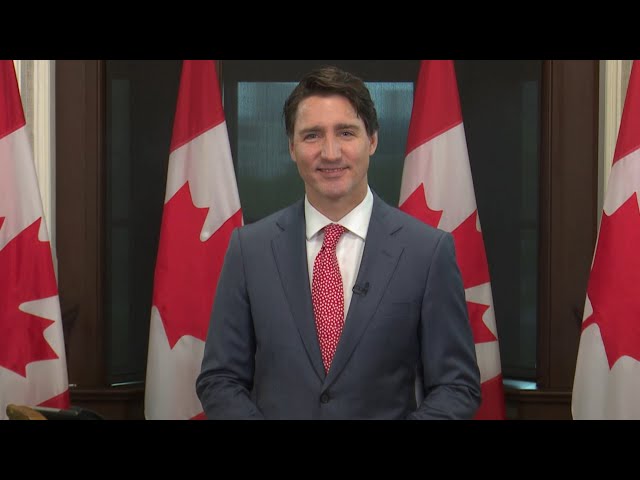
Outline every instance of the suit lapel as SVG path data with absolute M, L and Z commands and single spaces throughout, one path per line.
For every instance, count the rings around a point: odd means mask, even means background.
M 321 379 L 325 378 L 325 373 L 317 338 L 309 282 L 306 251 L 306 239 L 303 202 L 299 201 L 292 207 L 286 210 L 276 223 L 283 231 L 271 241 L 276 263 L 293 318 L 314 369 Z
M 369 284 L 365 294 L 353 294 L 345 325 L 332 364 L 324 384 L 329 385 L 340 373 L 349 359 L 376 310 L 404 248 L 393 239 L 392 235 L 401 227 L 392 221 L 391 207 L 383 203 L 378 196 L 374 194 L 374 203 L 361 263 L 357 277 L 356 285 Z

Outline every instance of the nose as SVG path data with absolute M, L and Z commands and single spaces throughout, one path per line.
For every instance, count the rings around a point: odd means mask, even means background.
M 330 161 L 334 161 L 339 159 L 341 154 L 341 150 L 339 141 L 335 139 L 328 135 L 323 142 L 322 154 L 323 158 Z

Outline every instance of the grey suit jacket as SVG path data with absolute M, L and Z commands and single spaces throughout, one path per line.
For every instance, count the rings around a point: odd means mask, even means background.
M 480 379 L 461 278 L 455 257 L 453 238 L 449 233 L 433 228 L 386 204 L 374 192 L 374 204 L 356 285 L 365 286 L 354 293 L 331 368 L 325 376 L 315 328 L 306 255 L 304 205 L 302 200 L 262 220 L 235 230 L 232 235 L 217 288 L 201 371 L 196 382 L 196 389 L 207 417 L 211 419 L 471 419 L 480 404 Z M 421 403 L 416 402 L 415 383 L 422 384 Z

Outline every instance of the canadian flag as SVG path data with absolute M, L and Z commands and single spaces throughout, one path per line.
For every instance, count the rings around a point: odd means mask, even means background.
M 16 77 L 13 60 L 0 60 L 0 419 L 6 419 L 6 406 L 11 403 L 62 408 L 69 408 L 69 398 L 66 359 L 57 283 L 53 266 L 51 247 L 43 211 L 32 152 L 26 129 L 26 124 Z
M 602 216 L 587 291 L 572 396 L 572 414 L 574 419 L 640 419 L 640 210 L 639 203 L 640 177 L 640 61 L 633 63 L 604 203 Z
M 482 402 L 475 419 L 505 419 L 505 409 L 498 341 L 489 272 L 477 209 L 453 61 L 422 60 L 414 98 L 408 136 L 400 194 L 399 208 L 430 225 L 452 233 L 455 243 L 457 260 L 461 271 L 470 321 L 476 346 L 477 359 L 481 375 Z
M 200 370 L 206 336 L 218 278 L 232 231 L 243 222 L 217 74 L 213 60 L 193 61 L 183 60 L 169 159 L 166 192 L 155 272 L 150 328 L 145 397 L 145 418 L 150 419 L 204 419 L 203 410 L 195 390 L 195 382 Z

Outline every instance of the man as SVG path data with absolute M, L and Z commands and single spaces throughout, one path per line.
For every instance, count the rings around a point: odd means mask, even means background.
M 307 73 L 285 102 L 284 111 L 290 154 L 305 185 L 305 198 L 267 218 L 233 231 L 219 280 L 201 370 L 195 386 L 208 419 L 471 419 L 480 403 L 480 381 L 462 283 L 451 234 L 432 228 L 384 202 L 368 187 L 367 170 L 378 143 L 378 118 L 369 92 L 361 79 L 332 66 Z

